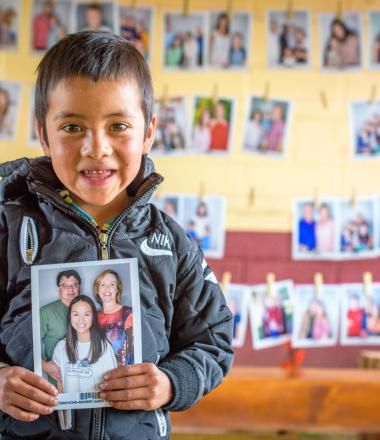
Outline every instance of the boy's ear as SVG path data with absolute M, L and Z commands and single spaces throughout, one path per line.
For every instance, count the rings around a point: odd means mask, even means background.
M 50 157 L 50 149 L 48 144 L 45 138 L 43 126 L 38 123 L 37 126 L 38 133 L 40 142 L 41 145 L 44 153 L 47 157 Z
M 151 120 L 151 121 L 147 129 L 146 135 L 144 141 L 143 150 L 143 154 L 148 154 L 150 151 L 154 141 L 157 121 L 157 115 L 153 113 Z

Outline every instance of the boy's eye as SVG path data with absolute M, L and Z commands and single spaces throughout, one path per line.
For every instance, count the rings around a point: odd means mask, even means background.
M 78 125 L 72 124 L 68 124 L 63 127 L 63 130 L 69 133 L 73 133 L 80 132 L 81 130 L 81 129 Z
M 126 124 L 122 123 L 114 123 L 116 124 L 112 124 L 110 128 L 112 132 L 113 131 L 123 131 L 127 129 L 129 127 Z

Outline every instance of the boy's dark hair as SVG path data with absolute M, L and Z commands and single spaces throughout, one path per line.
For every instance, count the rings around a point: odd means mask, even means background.
M 97 362 L 106 349 L 107 340 L 103 331 L 99 325 L 97 318 L 97 311 L 94 303 L 91 298 L 86 295 L 78 295 L 70 303 L 67 315 L 66 349 L 68 358 L 70 363 L 74 364 L 79 360 L 78 349 L 78 343 L 77 332 L 73 328 L 71 322 L 71 314 L 72 306 L 80 301 L 85 302 L 90 305 L 92 312 L 92 324 L 90 328 L 90 348 L 87 361 L 90 364 Z
M 94 81 L 105 80 L 117 80 L 126 77 L 135 83 L 136 89 L 140 95 L 141 106 L 145 122 L 145 136 L 152 117 L 154 100 L 150 70 L 144 58 L 138 50 L 124 38 L 108 32 L 84 31 L 68 35 L 46 52 L 37 69 L 37 75 L 35 97 L 35 113 L 37 121 L 43 128 L 44 139 L 48 143 L 46 128 L 46 116 L 48 109 L 48 102 L 50 94 L 59 82 L 78 76 L 90 79 Z
M 56 283 L 58 287 L 59 287 L 62 277 L 64 277 L 68 278 L 73 276 L 74 277 L 75 277 L 79 285 L 81 285 L 81 278 L 77 271 L 75 270 L 65 270 L 67 271 L 62 271 L 58 273 L 56 280 Z

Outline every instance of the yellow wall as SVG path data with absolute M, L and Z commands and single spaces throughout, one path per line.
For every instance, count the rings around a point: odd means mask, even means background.
M 234 135 L 231 153 L 228 157 L 192 156 L 155 158 L 157 169 L 166 177 L 161 192 L 198 193 L 203 186 L 206 193 L 225 196 L 227 200 L 227 230 L 291 231 L 291 202 L 294 197 L 337 196 L 366 195 L 380 193 L 379 159 L 353 161 L 352 157 L 348 121 L 348 101 L 370 99 L 373 84 L 377 86 L 380 98 L 380 71 L 370 71 L 366 66 L 362 72 L 333 73 L 320 71 L 320 50 L 318 26 L 318 12 L 336 12 L 338 1 L 316 0 L 293 1 L 293 9 L 309 9 L 311 22 L 311 68 L 303 71 L 267 70 L 265 21 L 267 9 L 287 9 L 288 0 L 233 0 L 233 9 L 253 12 L 253 27 L 249 70 L 244 72 L 169 72 L 162 69 L 162 55 L 163 13 L 167 11 L 181 11 L 183 2 L 179 0 L 147 0 L 137 3 L 155 8 L 154 36 L 151 65 L 156 93 L 159 97 L 167 84 L 169 94 L 191 96 L 195 93 L 202 95 L 211 95 L 217 83 L 219 96 L 235 97 L 236 102 Z M 293 101 L 293 115 L 286 157 L 282 159 L 251 155 L 241 151 L 242 138 L 248 94 L 264 94 L 267 82 L 271 98 L 285 98 Z M 37 156 L 41 150 L 27 145 L 28 113 L 31 86 L 34 80 L 34 72 L 40 58 L 30 54 L 30 42 L 31 0 L 22 0 L 21 32 L 18 52 L 0 52 L 0 78 L 23 82 L 21 111 L 16 138 L 11 142 L 0 142 L 0 160 L 5 161 L 21 156 Z M 380 8 L 380 0 L 342 0 L 343 10 L 362 12 L 365 43 L 368 37 L 368 10 Z M 190 10 L 205 11 L 227 7 L 228 0 L 189 0 Z M 368 65 L 368 44 L 364 43 L 364 66 Z M 324 91 L 328 106 L 324 108 L 320 95 Z M 131 4 L 131 1 L 119 0 L 119 4 Z

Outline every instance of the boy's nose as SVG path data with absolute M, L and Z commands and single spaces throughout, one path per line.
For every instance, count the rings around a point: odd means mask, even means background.
M 104 133 L 99 132 L 95 132 L 87 138 L 84 144 L 81 149 L 82 156 L 92 157 L 94 159 L 100 159 L 105 156 L 110 156 L 113 151 L 108 138 Z

